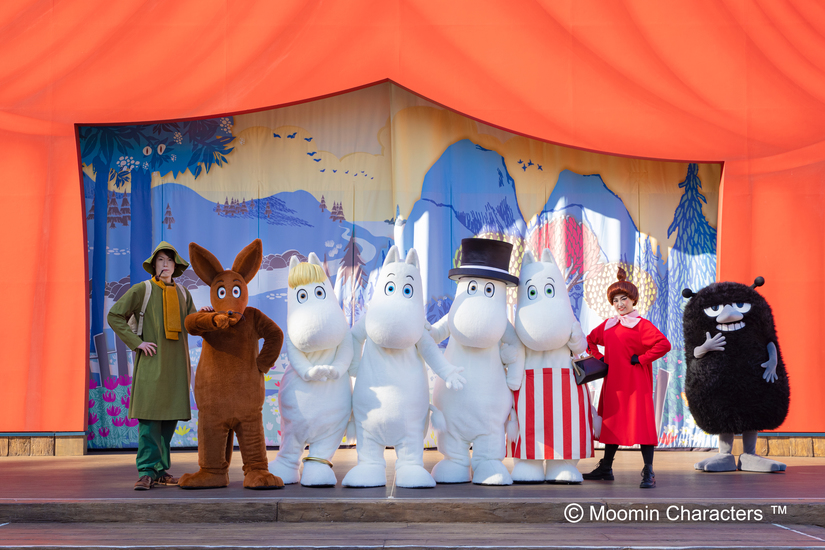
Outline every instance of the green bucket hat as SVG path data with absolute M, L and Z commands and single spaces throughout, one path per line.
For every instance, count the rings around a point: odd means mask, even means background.
M 173 254 L 176 267 L 172 276 L 175 278 L 179 277 L 189 267 L 189 263 L 181 257 L 172 245 L 165 241 L 161 241 L 155 249 L 152 254 L 143 264 L 144 270 L 153 276 L 155 275 L 154 266 L 155 257 L 158 252 L 164 250 L 169 251 Z

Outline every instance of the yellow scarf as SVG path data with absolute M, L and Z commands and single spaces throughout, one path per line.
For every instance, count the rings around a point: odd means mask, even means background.
M 163 290 L 163 314 L 165 335 L 166 339 L 173 340 L 178 340 L 181 329 L 181 321 L 178 292 L 175 283 L 167 285 L 153 276 L 152 281 Z

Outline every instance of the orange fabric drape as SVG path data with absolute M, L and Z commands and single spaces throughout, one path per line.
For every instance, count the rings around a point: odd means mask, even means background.
M 304 100 L 387 79 L 468 116 L 535 138 L 608 153 L 662 159 L 724 162 L 719 229 L 719 278 L 746 282 L 761 274 L 768 282 L 761 290 L 772 304 L 793 389 L 791 412 L 781 431 L 825 432 L 823 352 L 820 348 L 824 250 L 821 224 L 825 199 L 825 6 L 804 0 L 776 2 L 746 0 L 675 2 L 610 0 L 446 2 L 427 0 L 268 1 L 180 0 L 175 2 L 84 0 L 70 2 L 11 0 L 0 6 L 0 187 L 3 281 L 8 306 L 0 317 L 0 431 L 78 431 L 84 429 L 88 350 L 85 238 L 74 124 L 132 122 L 234 113 Z

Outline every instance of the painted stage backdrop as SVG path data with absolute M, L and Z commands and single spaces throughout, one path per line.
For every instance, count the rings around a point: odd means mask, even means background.
M 125 126 L 84 126 L 79 129 L 87 223 L 92 347 L 88 431 L 89 448 L 137 447 L 137 421 L 127 419 L 132 369 L 131 353 L 118 355 L 115 338 L 105 319 L 110 307 L 131 285 L 149 278 L 141 265 L 161 239 L 170 242 L 188 259 L 188 243 L 204 245 L 228 267 L 240 249 L 257 237 L 264 241 L 263 267 L 249 286 L 251 307 L 259 308 L 285 329 L 289 258 L 315 252 L 321 258 L 350 324 L 358 320 L 371 296 L 378 269 L 392 244 L 417 249 L 422 262 L 427 318 L 434 323 L 449 310 L 456 288 L 446 272 L 461 262 L 461 239 L 476 236 L 512 242 L 511 272 L 518 275 L 524 251 L 550 248 L 563 270 L 576 314 L 587 332 L 612 314 L 605 293 L 621 265 L 640 290 L 639 310 L 671 340 L 674 350 L 654 365 L 654 385 L 660 394 L 660 445 L 668 447 L 713 447 L 717 440 L 695 426 L 684 395 L 683 288 L 698 289 L 714 281 L 716 265 L 716 228 L 720 166 L 620 158 L 544 143 L 490 127 L 444 109 L 388 83 L 310 103 L 231 117 Z M 277 393 L 288 360 L 284 352 L 266 378 L 264 421 L 268 446 L 280 444 Z M 197 446 L 197 402 L 191 397 L 192 421 L 178 423 L 173 446 Z M 209 304 L 209 288 L 189 269 L 177 280 L 191 291 L 197 308 Z M 93 336 L 103 333 L 108 341 L 108 357 L 98 357 Z M 194 376 L 201 350 L 200 338 L 189 339 Z M 100 377 L 100 361 L 106 361 L 111 376 Z M 436 444 L 431 431 L 426 444 Z M 596 398 L 601 386 L 590 387 Z

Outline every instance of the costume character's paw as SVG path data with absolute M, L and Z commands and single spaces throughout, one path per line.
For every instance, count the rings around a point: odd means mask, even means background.
M 744 471 L 759 472 L 766 473 L 781 472 L 786 470 L 786 465 L 782 463 L 754 454 L 743 453 L 739 456 L 738 469 Z
M 331 466 L 318 462 L 308 461 L 304 463 L 301 481 L 301 486 L 312 487 L 334 487 L 337 483 L 337 479 Z
M 215 313 L 212 319 L 215 326 L 219 329 L 227 329 L 230 325 L 230 318 L 228 315 L 221 313 Z
M 582 475 L 576 467 L 577 460 L 547 460 L 546 465 L 546 473 L 545 478 L 548 483 L 561 484 L 578 484 L 582 483 L 583 479 Z
M 432 476 L 437 483 L 446 484 L 450 484 L 469 483 L 472 479 L 470 467 L 467 465 L 463 465 L 447 459 L 443 459 L 434 466 L 432 472 Z
M 342 487 L 350 487 L 361 488 L 386 486 L 386 468 L 379 465 L 372 465 L 358 464 L 347 473 L 342 482 Z
M 514 459 L 514 466 L 511 477 L 514 483 L 519 484 L 535 484 L 544 483 L 545 479 L 545 475 L 544 460 L 539 460 Z
M 500 460 L 486 460 L 479 463 L 474 469 L 473 483 L 479 485 L 493 485 L 497 486 L 506 485 L 511 485 L 513 480 L 508 470 Z
M 711 472 L 719 472 L 736 471 L 737 468 L 736 459 L 731 453 L 718 453 L 713 456 L 696 463 L 693 467 L 697 470 Z
M 396 477 L 395 482 L 398 487 L 411 488 L 430 488 L 435 487 L 436 483 L 432 476 L 422 466 L 414 465 L 404 465 L 396 469 Z
M 266 470 L 252 470 L 245 474 L 243 486 L 248 489 L 265 490 L 278 489 L 283 488 L 284 484 L 281 478 L 275 476 Z
M 229 483 L 228 472 L 218 473 L 210 473 L 200 469 L 196 474 L 186 474 L 182 475 L 179 481 L 178 486 L 184 489 L 197 489 L 218 488 L 227 487 Z
M 280 461 L 277 458 L 269 463 L 268 468 L 269 472 L 282 480 L 285 485 L 296 484 L 301 478 L 300 468 L 293 468 Z

